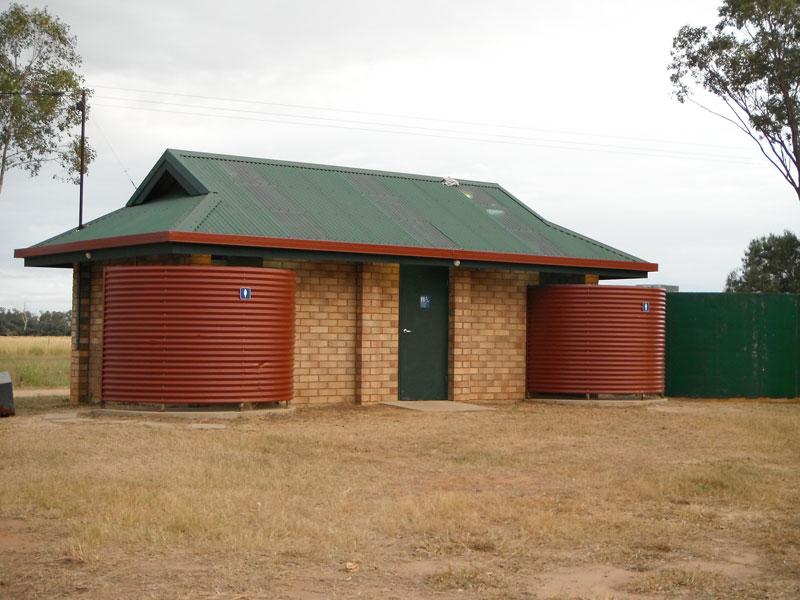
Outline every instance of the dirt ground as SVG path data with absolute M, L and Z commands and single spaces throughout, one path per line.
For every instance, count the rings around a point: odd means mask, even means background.
M 657 406 L 617 409 L 524 403 L 479 413 L 427 414 L 386 407 L 306 409 L 285 415 L 216 422 L 87 416 L 59 408 L 52 400 L 27 399 L 17 415 L 0 422 L 0 598 L 213 598 L 217 599 L 430 598 L 630 598 L 800 598 L 800 404 L 750 401 L 673 401 Z

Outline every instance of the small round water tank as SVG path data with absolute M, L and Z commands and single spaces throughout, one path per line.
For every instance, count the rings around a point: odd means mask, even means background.
M 294 306 L 295 284 L 293 271 L 277 269 L 192 266 L 126 266 L 105 268 L 102 375 L 102 399 L 107 402 L 180 404 L 249 403 L 290 401 L 293 391 Z
M 623 286 L 572 285 L 545 285 L 528 288 L 526 387 L 528 394 L 634 394 L 641 395 L 664 394 L 666 293 L 661 289 Z

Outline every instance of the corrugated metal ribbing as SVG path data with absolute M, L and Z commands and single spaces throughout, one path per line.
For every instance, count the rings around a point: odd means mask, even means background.
M 529 288 L 527 322 L 527 392 L 533 393 L 594 394 L 663 394 L 665 363 L 665 292 L 661 289 L 618 286 L 575 285 L 548 285 Z
M 293 272 L 279 269 L 190 266 L 141 266 L 137 267 L 106 267 L 105 272 L 105 294 L 102 387 L 103 400 L 107 402 L 161 403 L 170 404 L 250 403 L 288 401 L 293 395 L 294 306 L 295 284 Z M 248 299 L 240 299 L 241 288 L 249 288 Z

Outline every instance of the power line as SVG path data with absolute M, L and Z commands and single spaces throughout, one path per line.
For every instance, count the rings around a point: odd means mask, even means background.
M 16 96 L 25 97 L 29 96 L 44 97 L 59 97 L 64 95 L 68 92 L 61 91 L 55 92 L 23 92 L 19 91 L 17 92 L 0 92 L 0 96 Z
M 708 155 L 693 155 L 655 149 L 649 152 L 644 152 L 598 148 L 583 148 L 579 146 L 563 146 L 555 143 L 549 144 L 507 140 L 461 136 L 442 135 L 430 133 L 338 125 L 330 123 L 313 123 L 292 121 L 276 119 L 266 119 L 233 115 L 192 112 L 124 105 L 96 103 L 93 105 L 102 107 L 191 116 L 274 123 L 285 125 L 300 125 L 314 127 L 321 127 L 346 130 L 385 133 L 426 137 L 433 138 L 527 146 L 555 149 L 571 150 L 663 158 L 694 159 L 700 159 L 725 162 L 747 163 L 752 164 L 754 160 Z
M 482 122 L 476 121 L 447 119 L 401 114 L 338 108 L 315 105 L 281 103 L 250 99 L 192 94 L 124 87 L 100 85 L 94 85 L 98 88 L 164 96 L 171 96 L 258 105 L 274 106 L 288 108 L 356 114 L 392 118 L 494 128 L 507 129 L 566 135 L 584 136 L 659 143 L 677 145 L 685 145 L 724 149 L 729 148 L 723 145 L 656 138 L 617 135 L 565 130 L 536 128 L 524 126 Z
M 232 112 L 246 114 L 264 115 L 276 117 L 303 119 L 318 121 L 397 128 L 447 134 L 488 136 L 492 138 L 501 138 L 510 140 L 588 146 L 595 148 L 607 148 L 664 153 L 668 152 L 701 158 L 709 157 L 709 153 L 690 152 L 669 149 L 590 142 L 580 142 L 568 140 L 511 135 L 419 126 L 385 122 L 335 118 L 331 117 L 321 117 L 313 115 L 296 115 L 281 113 L 214 106 L 201 105 L 173 102 L 112 96 L 97 96 L 98 99 L 153 104 L 186 108 Z M 713 155 L 732 160 L 747 160 L 745 156 L 727 155 Z
M 116 160 L 121 169 L 135 190 L 137 187 L 132 177 L 115 150 L 108 137 L 101 126 L 99 121 L 95 115 L 91 121 L 97 126 L 97 128 Z

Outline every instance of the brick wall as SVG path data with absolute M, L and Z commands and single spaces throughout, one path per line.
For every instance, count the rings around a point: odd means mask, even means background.
M 359 264 L 357 282 L 357 318 L 356 383 L 357 401 L 363 404 L 397 400 L 398 394 L 398 338 L 399 316 L 399 264 L 379 264 Z
M 296 277 L 296 300 L 294 404 L 351 403 L 372 403 L 397 398 L 397 343 L 399 266 L 395 264 L 365 264 L 270 260 L 263 263 L 265 267 L 292 269 Z
M 72 303 L 72 316 L 70 374 L 70 402 L 75 404 L 86 401 L 88 396 L 88 376 L 90 311 L 91 269 L 75 264 L 73 268 Z
M 357 268 L 356 264 L 295 261 L 265 261 L 264 266 L 294 270 L 296 278 L 295 347 L 293 404 L 352 403 L 356 401 L 356 302 L 356 282 Z
M 95 403 L 101 401 L 102 391 L 102 368 L 103 334 L 104 289 L 103 266 L 96 263 L 84 267 L 91 270 L 91 276 L 89 320 L 89 345 L 88 368 L 88 402 Z
M 538 274 L 533 272 L 451 268 L 450 303 L 450 364 L 449 383 L 451 400 L 467 402 L 494 401 L 519 401 L 525 398 L 525 353 L 527 286 L 538 284 Z

